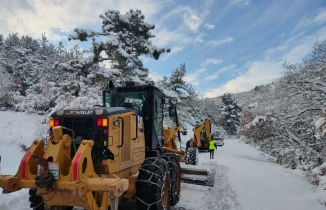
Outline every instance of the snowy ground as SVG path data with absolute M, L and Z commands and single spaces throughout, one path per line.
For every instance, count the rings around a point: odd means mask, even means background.
M 214 187 L 208 187 L 182 183 L 181 188 L 181 198 L 178 204 L 171 209 L 176 210 L 196 210 L 200 209 L 225 210 L 287 210 L 291 209 L 302 210 L 319 210 L 325 209 L 321 202 L 321 198 L 326 196 L 324 192 L 316 192 L 314 186 L 308 183 L 305 178 L 299 170 L 293 170 L 285 169 L 281 166 L 273 163 L 268 162 L 266 157 L 254 148 L 249 145 L 241 143 L 236 139 L 226 139 L 225 146 L 218 148 L 215 152 L 215 159 L 210 161 L 208 152 L 200 152 L 200 166 L 209 170 L 215 168 L 217 172 Z M 5 112 L 1 111 L 0 116 L 0 154 L 2 158 L 0 175 L 9 174 L 15 174 L 20 161 L 23 155 L 18 145 L 20 143 L 30 144 L 32 140 L 39 138 L 46 125 L 42 124 L 43 118 L 37 115 L 32 116 L 21 113 Z M 0 194 L 0 210 L 10 210 L 14 209 L 23 210 L 30 210 L 28 199 L 28 191 L 24 189 L 17 192 L 9 194 Z
M 326 196 L 326 193 L 321 194 L 314 191 L 315 187 L 308 182 L 300 170 L 296 170 L 286 169 L 279 165 L 267 161 L 267 157 L 249 145 L 241 143 L 237 140 L 227 140 L 225 147 L 220 148 L 217 152 L 217 163 L 229 167 L 229 177 L 233 190 L 237 193 L 238 200 L 241 204 L 242 209 L 260 209 L 264 210 L 287 209 L 305 210 L 312 209 L 316 210 L 321 209 L 325 209 L 321 202 L 321 196 Z
M 215 159 L 210 161 L 208 152 L 200 152 L 200 165 L 205 168 L 217 168 L 217 173 L 214 188 L 190 185 L 191 184 L 182 184 L 180 202 L 172 209 L 184 209 L 191 210 L 202 209 L 225 210 L 287 210 L 291 209 L 302 210 L 311 210 L 309 209 L 320 210 L 325 209 L 321 201 L 321 197 L 326 195 L 315 191 L 315 187 L 308 182 L 300 170 L 292 170 L 286 169 L 279 165 L 267 161 L 267 159 L 261 152 L 249 145 L 240 143 L 238 139 L 227 139 L 224 146 L 218 148 L 215 152 Z
M 13 175 L 16 173 L 22 157 L 24 154 L 19 146 L 20 142 L 29 146 L 33 140 L 41 137 L 41 132 L 45 125 L 42 125 L 43 117 L 36 115 L 27 115 L 23 113 L 0 111 L 0 142 L 1 168 L 0 175 Z M 0 210 L 9 210 L 13 209 L 22 210 L 30 210 L 29 206 L 28 195 L 28 189 L 23 189 L 19 191 L 9 194 L 4 194 L 0 193 Z

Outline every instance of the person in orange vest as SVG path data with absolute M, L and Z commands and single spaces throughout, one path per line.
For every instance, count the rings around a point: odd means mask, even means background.
M 209 142 L 209 149 L 210 155 L 210 159 L 214 159 L 214 149 L 215 149 L 217 145 L 215 143 L 213 139 Z

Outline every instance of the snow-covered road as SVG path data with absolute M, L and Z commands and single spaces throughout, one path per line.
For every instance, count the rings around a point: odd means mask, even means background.
M 218 148 L 215 152 L 215 159 L 210 161 L 208 152 L 200 152 L 200 166 L 207 168 L 217 168 L 217 173 L 214 188 L 195 186 L 188 184 L 182 184 L 181 200 L 173 209 L 185 209 L 189 210 L 204 209 L 225 210 L 229 209 L 240 210 L 288 210 L 292 209 L 301 210 L 326 210 L 320 201 L 321 194 L 314 192 L 314 186 L 310 184 L 299 170 L 294 170 L 286 169 L 279 165 L 269 162 L 266 156 L 250 145 L 240 143 L 238 139 L 227 139 L 224 146 Z

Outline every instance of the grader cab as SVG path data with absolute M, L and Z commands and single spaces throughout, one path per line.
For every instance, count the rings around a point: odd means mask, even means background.
M 103 90 L 103 105 L 91 109 L 77 110 L 59 110 L 53 113 L 49 121 L 50 131 L 50 136 L 47 141 L 43 140 L 35 140 L 25 154 L 15 175 L 0 175 L 0 185 L 3 189 L 3 193 L 10 193 L 25 188 L 30 188 L 29 192 L 31 208 L 38 210 L 50 209 L 55 210 L 71 209 L 75 206 L 82 207 L 87 210 L 104 210 L 108 209 L 117 210 L 120 202 L 126 200 L 134 204 L 137 209 L 167 209 L 177 203 L 180 197 L 180 184 L 184 180 L 189 183 L 189 179 L 183 177 L 185 173 L 196 175 L 207 175 L 206 179 L 197 181 L 193 179 L 193 183 L 213 186 L 215 174 L 204 170 L 198 170 L 184 169 L 180 167 L 180 153 L 165 148 L 164 144 L 163 111 L 166 97 L 162 91 L 153 85 L 138 85 L 134 82 L 122 87 L 115 87 L 111 81 L 109 90 Z

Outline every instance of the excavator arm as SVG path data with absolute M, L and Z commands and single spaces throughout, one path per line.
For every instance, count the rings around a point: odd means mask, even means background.
M 198 126 L 193 129 L 194 136 L 191 140 L 193 147 L 202 148 L 208 148 L 208 142 L 212 139 L 211 132 L 211 123 L 209 119 L 205 119 L 205 120 L 202 124 Z

